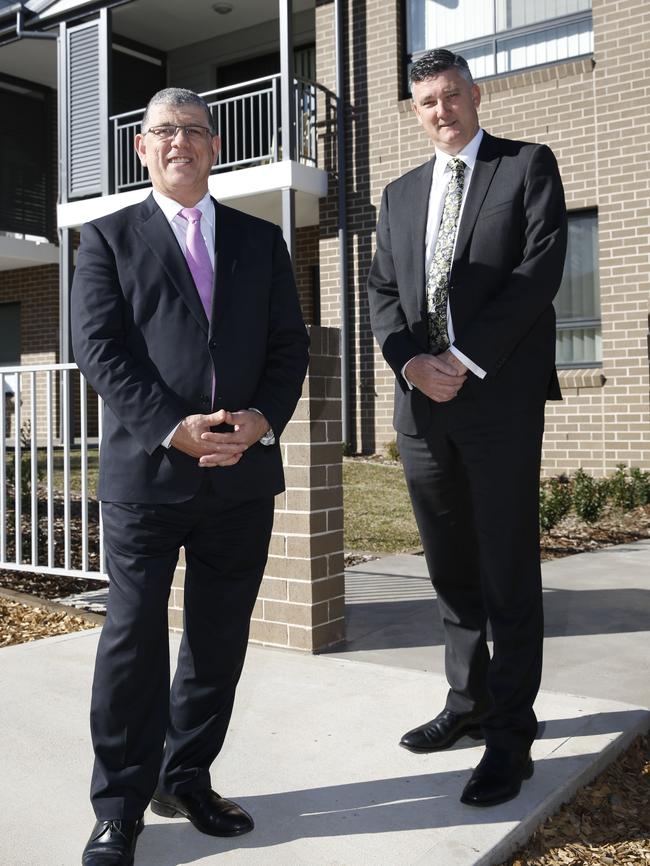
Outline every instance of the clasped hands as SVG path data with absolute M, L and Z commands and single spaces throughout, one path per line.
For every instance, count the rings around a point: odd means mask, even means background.
M 405 376 L 411 384 L 435 402 L 446 402 L 452 400 L 460 390 L 467 378 L 467 368 L 449 349 L 439 355 L 421 354 L 416 356 L 409 361 L 404 371 Z
M 239 462 L 244 452 L 261 438 L 271 428 L 268 421 L 261 413 L 250 410 L 242 410 L 235 412 L 221 410 L 208 414 L 199 414 L 187 416 L 179 425 L 171 440 L 170 445 L 197 459 L 200 467 L 232 466 Z M 212 432 L 210 428 L 226 423 L 234 428 L 232 432 Z

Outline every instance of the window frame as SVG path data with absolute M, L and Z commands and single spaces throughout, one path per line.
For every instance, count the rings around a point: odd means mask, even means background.
M 436 47 L 444 47 L 454 52 L 462 55 L 472 49 L 491 44 L 495 73 L 481 77 L 476 77 L 476 81 L 482 81 L 499 78 L 549 66 L 593 56 L 593 51 L 543 63 L 518 68 L 501 72 L 497 71 L 498 44 L 506 39 L 514 39 L 566 25 L 579 24 L 586 21 L 591 22 L 593 32 L 593 9 L 586 10 L 543 20 L 535 23 L 514 28 L 499 30 L 484 36 L 442 46 L 432 46 L 411 54 L 408 50 L 406 27 L 409 12 L 408 5 L 411 0 L 403 0 L 404 37 L 406 78 L 408 83 L 408 69 L 411 64 L 429 51 Z
M 565 330 L 586 330 L 592 328 L 599 330 L 602 338 L 602 314 L 598 317 L 591 317 L 559 318 L 556 312 L 556 342 L 558 332 Z M 600 360 L 586 361 L 584 360 L 564 363 L 556 362 L 557 370 L 596 369 L 603 368 L 602 353 L 602 343 Z M 595 220 L 596 236 L 596 244 L 598 244 L 598 209 L 593 207 L 573 210 L 568 212 L 568 221 L 575 217 L 593 216 Z M 596 276 L 596 283 L 594 291 L 598 301 L 598 306 L 600 310 L 599 260 L 599 252 L 598 245 L 596 245 L 594 266 L 593 271 Z

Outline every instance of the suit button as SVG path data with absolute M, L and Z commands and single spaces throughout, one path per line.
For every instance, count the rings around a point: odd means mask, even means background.
M 210 400 L 209 396 L 205 394 L 202 394 L 199 399 L 202 404 L 209 404 Z
M 216 340 L 212 339 L 209 342 L 209 348 L 213 349 L 217 347 L 217 343 Z

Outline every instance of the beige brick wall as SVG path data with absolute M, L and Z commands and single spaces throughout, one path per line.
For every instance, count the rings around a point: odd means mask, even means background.
M 283 434 L 281 444 L 285 469 L 286 491 L 276 498 L 275 519 L 267 566 L 251 622 L 251 642 L 316 652 L 340 642 L 345 638 L 344 589 L 341 415 L 340 410 L 340 350 L 338 329 L 314 327 L 310 327 L 311 357 L 309 371 L 296 412 Z M 184 561 L 176 572 L 170 603 L 170 626 L 176 630 L 182 628 Z
M 58 265 L 44 265 L 35 267 L 0 271 L 0 304 L 20 302 L 21 333 L 20 338 L 22 364 L 27 365 L 56 363 L 58 359 L 59 326 L 58 321 Z M 44 376 L 39 375 L 36 380 L 37 417 L 36 428 L 37 437 L 44 439 L 46 427 L 46 384 Z M 23 373 L 20 380 L 21 394 L 21 424 L 23 428 L 29 418 L 31 395 L 31 378 Z M 12 437 L 14 430 L 14 412 L 5 427 L 5 433 Z M 58 382 L 54 388 L 54 406 L 58 405 Z
M 650 306 L 649 171 L 647 164 L 647 142 L 650 135 L 650 78 L 647 47 L 650 30 L 650 6 L 643 0 L 593 0 L 594 58 L 573 60 L 481 82 L 483 97 L 480 113 L 482 125 L 494 135 L 545 142 L 553 149 L 560 165 L 570 210 L 599 208 L 599 264 L 603 329 L 603 370 L 561 371 L 565 401 L 548 404 L 543 471 L 550 474 L 582 467 L 598 475 L 612 471 L 619 462 L 650 468 L 650 420 L 647 336 Z M 396 0 L 370 0 L 355 7 L 349 24 L 354 68 L 348 69 L 347 92 L 350 283 L 351 348 L 356 357 L 352 366 L 352 414 L 357 451 L 377 451 L 394 438 L 392 423 L 393 375 L 371 342 L 364 286 L 374 243 L 374 226 L 384 184 L 430 158 L 431 145 L 412 114 L 410 100 L 401 100 L 401 3 Z M 336 218 L 336 191 L 334 186 L 321 211 L 321 279 L 324 322 L 339 323 L 338 250 L 333 228 Z M 334 88 L 333 5 L 323 2 L 317 9 L 317 64 L 319 80 Z

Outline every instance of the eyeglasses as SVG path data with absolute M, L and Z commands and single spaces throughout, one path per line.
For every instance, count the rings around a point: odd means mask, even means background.
M 149 128 L 144 134 L 150 133 L 156 138 L 163 141 L 173 139 L 181 130 L 187 138 L 191 140 L 197 141 L 207 136 L 211 136 L 214 134 L 211 129 L 204 126 L 196 125 L 173 125 L 169 124 Z

